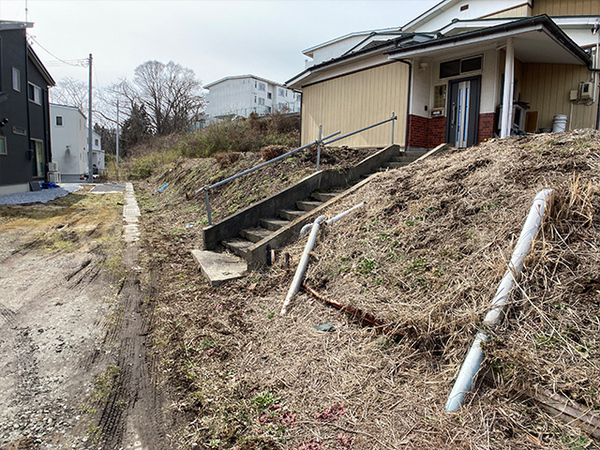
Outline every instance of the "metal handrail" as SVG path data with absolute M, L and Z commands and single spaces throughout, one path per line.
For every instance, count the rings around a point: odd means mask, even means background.
M 232 176 L 223 180 L 212 185 L 201 188 L 195 193 L 198 193 L 205 189 L 213 189 L 227 183 L 261 168 L 285 158 L 301 150 L 303 150 L 320 142 L 319 140 L 315 140 L 315 141 L 281 155 L 257 166 L 251 168 Z M 335 136 L 341 133 L 341 130 L 324 138 L 325 139 Z
M 340 134 L 341 130 L 324 137 L 322 137 L 322 126 L 319 126 L 319 138 L 314 141 L 301 147 L 297 148 L 277 157 L 218 182 L 214 184 L 205 186 L 199 189 L 195 193 L 197 194 L 204 190 L 205 193 L 205 199 L 208 225 L 212 225 L 211 210 L 210 206 L 209 193 L 210 190 L 220 186 L 280 160 L 314 145 L 318 146 L 317 164 L 316 169 L 318 172 L 320 159 L 321 147 L 367 130 L 391 121 L 392 125 L 391 143 L 393 144 L 394 140 L 394 121 L 398 119 L 394 112 L 392 112 L 392 118 L 380 122 L 331 140 L 327 141 L 329 139 Z
M 367 130 L 386 123 L 388 122 L 397 120 L 397 117 L 393 111 L 391 118 L 385 120 L 375 124 L 365 127 L 361 129 L 336 138 L 329 141 L 324 141 L 330 137 L 323 138 L 323 145 L 327 145 L 340 140 Z M 394 123 L 392 123 L 392 138 L 391 142 L 393 145 L 394 137 Z

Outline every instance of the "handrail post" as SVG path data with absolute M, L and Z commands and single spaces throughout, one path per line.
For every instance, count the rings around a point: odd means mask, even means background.
M 318 172 L 320 168 L 320 158 L 321 154 L 322 138 L 322 125 L 319 125 L 319 129 L 318 142 L 317 151 L 316 170 Z
M 395 112 L 392 112 L 391 131 L 391 145 L 395 144 L 394 143 L 394 139 L 395 121 L 396 119 Z
M 212 225 L 211 212 L 209 197 L 209 186 L 205 186 L 204 191 L 205 189 L 205 197 L 206 209 L 207 215 L 208 225 Z

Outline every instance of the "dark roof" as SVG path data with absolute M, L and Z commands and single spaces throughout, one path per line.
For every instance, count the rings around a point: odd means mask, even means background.
M 286 84 L 309 72 L 359 56 L 384 50 L 389 47 L 391 49 L 384 53 L 392 55 L 411 50 L 427 49 L 451 42 L 459 42 L 477 37 L 485 37 L 500 33 L 508 32 L 534 25 L 544 25 L 558 41 L 589 67 L 591 63 L 591 59 L 588 53 L 571 40 L 559 26 L 546 14 L 537 16 L 520 19 L 504 24 L 480 29 L 450 36 L 432 33 L 402 33 L 400 36 L 354 52 L 316 64 L 306 69 L 286 82 Z
M 395 41 L 395 49 L 388 52 L 388 54 L 393 55 L 408 50 L 414 51 L 415 50 L 432 48 L 442 44 L 448 43 L 459 42 L 477 37 L 485 37 L 500 33 L 504 33 L 535 25 L 544 25 L 560 43 L 569 50 L 584 63 L 589 67 L 591 63 L 591 59 L 588 53 L 571 40 L 561 28 L 546 14 L 527 18 L 519 19 L 508 23 L 467 32 L 451 36 L 442 36 L 423 42 L 418 43 L 412 42 L 405 44 L 399 41 Z
M 29 44 L 27 44 L 28 55 L 31 60 L 36 67 L 40 72 L 47 82 L 49 86 L 55 86 L 56 83 L 39 58 Z

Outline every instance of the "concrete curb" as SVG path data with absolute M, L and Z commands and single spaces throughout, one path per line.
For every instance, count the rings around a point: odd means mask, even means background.
M 141 214 L 136 200 L 132 183 L 126 183 L 124 198 L 123 217 L 124 224 L 123 235 L 123 240 L 129 244 L 132 244 L 138 241 L 140 237 L 140 233 L 138 227 L 139 218 Z

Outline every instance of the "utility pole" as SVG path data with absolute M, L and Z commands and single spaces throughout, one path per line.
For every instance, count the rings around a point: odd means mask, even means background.
M 90 52 L 89 57 L 89 83 L 88 88 L 89 90 L 88 95 L 89 99 L 88 118 L 88 182 L 91 183 L 93 182 L 93 150 L 92 143 L 93 145 L 92 124 L 92 55 Z
M 117 168 L 118 170 L 119 158 L 119 101 L 117 100 L 116 106 L 117 110 L 116 115 L 116 162 Z

